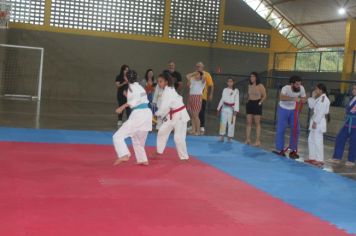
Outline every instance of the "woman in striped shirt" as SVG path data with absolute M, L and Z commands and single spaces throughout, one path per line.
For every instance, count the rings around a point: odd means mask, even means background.
M 192 129 L 191 134 L 198 135 L 200 135 L 200 124 L 199 113 L 201 109 L 202 101 L 202 96 L 205 85 L 205 81 L 203 72 L 197 71 L 192 73 L 191 73 L 186 76 L 188 81 L 187 86 L 189 90 L 188 109 L 191 115 Z

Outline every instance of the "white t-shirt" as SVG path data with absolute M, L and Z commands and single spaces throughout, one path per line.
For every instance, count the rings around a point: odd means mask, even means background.
M 300 91 L 298 92 L 294 92 L 292 89 L 291 85 L 287 85 L 283 87 L 281 91 L 281 94 L 291 97 L 306 97 L 306 95 L 305 90 L 303 86 L 300 86 Z M 296 102 L 294 101 L 280 101 L 279 103 L 280 107 L 281 107 L 288 110 L 294 110 L 296 105 Z
M 203 93 L 203 91 L 205 87 L 205 79 L 199 80 L 197 80 L 193 78 L 189 81 L 191 82 L 189 93 L 191 95 L 202 95 Z

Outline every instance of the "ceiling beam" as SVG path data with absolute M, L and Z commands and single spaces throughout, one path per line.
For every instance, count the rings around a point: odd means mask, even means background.
M 341 19 L 329 20 L 321 21 L 309 22 L 297 24 L 293 25 L 297 27 L 305 26 L 316 25 L 329 24 L 342 22 L 346 22 L 348 20 L 345 18 Z
M 326 48 L 339 47 L 343 47 L 346 45 L 342 44 L 331 44 L 327 45 L 317 45 L 318 48 Z
M 281 0 L 271 3 L 272 6 L 274 6 L 282 4 L 289 2 L 292 2 L 297 0 Z
M 272 8 L 272 10 L 270 14 L 271 15 L 272 12 L 275 11 L 281 16 L 289 23 L 292 28 L 292 30 L 287 34 L 289 35 L 293 29 L 294 28 L 303 36 L 315 47 L 317 47 L 317 46 L 314 40 L 310 37 L 305 34 L 302 29 L 295 27 L 294 26 L 290 20 L 280 11 L 279 11 L 278 7 L 274 7 L 276 6 L 272 4 L 270 0 L 261 0 L 264 1 Z M 282 2 L 296 1 L 298 0 L 280 0 L 279 2 L 284 1 Z

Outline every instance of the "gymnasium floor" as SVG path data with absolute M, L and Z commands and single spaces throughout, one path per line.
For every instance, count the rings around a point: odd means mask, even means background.
M 341 235 L 356 234 L 356 183 L 353 179 L 276 156 L 268 151 L 247 146 L 235 141 L 231 144 L 221 144 L 214 136 L 188 137 L 188 149 L 193 158 L 187 163 L 180 163 L 171 142 L 165 156 L 158 160 L 152 160 L 149 167 L 135 166 L 133 159 L 124 166 L 112 167 L 115 154 L 111 144 L 111 136 L 115 128 L 112 104 L 61 102 L 42 102 L 41 107 L 41 116 L 36 119 L 36 105 L 27 101 L 8 101 L 2 100 L 0 108 L 0 169 L 0 210 L 0 235 L 158 235 L 330 235 Z M 147 152 L 151 153 L 155 144 L 155 134 L 150 134 L 147 144 Z M 267 148 L 271 143 L 266 140 L 273 138 L 273 133 L 266 131 L 263 139 Z M 213 132 L 214 118 L 210 117 L 209 132 Z

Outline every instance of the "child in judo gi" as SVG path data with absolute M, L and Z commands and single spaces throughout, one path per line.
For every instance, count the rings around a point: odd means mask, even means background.
M 189 156 L 187 151 L 186 140 L 187 124 L 190 119 L 186 108 L 183 102 L 183 98 L 177 93 L 174 87 L 173 81 L 170 75 L 165 73 L 158 77 L 158 84 L 161 89 L 164 89 L 162 96 L 161 103 L 158 110 L 155 115 L 163 120 L 163 122 L 158 132 L 157 137 L 157 149 L 156 154 L 152 156 L 157 158 L 157 155 L 163 154 L 165 148 L 170 134 L 174 129 L 174 140 L 178 154 L 179 158 L 182 160 L 188 160 Z
M 325 84 L 318 84 L 313 92 L 313 97 L 308 98 L 308 102 L 309 108 L 313 110 L 313 114 L 310 120 L 308 143 L 309 155 L 309 160 L 305 160 L 305 162 L 315 165 L 320 166 L 324 165 L 324 145 L 323 141 L 324 139 L 323 135 L 327 129 L 327 122 L 329 111 L 330 106 L 330 102 L 327 96 L 327 90 Z
M 344 164 L 348 167 L 354 167 L 356 159 L 356 84 L 354 84 L 352 88 L 352 97 L 346 108 L 346 119 L 344 124 L 337 136 L 335 143 L 335 147 L 333 157 L 333 159 L 329 161 L 334 164 L 339 164 L 343 156 L 345 145 L 349 139 L 349 144 L 348 161 Z
M 153 114 L 158 110 L 161 104 L 162 100 L 162 96 L 164 89 L 160 88 L 161 87 L 157 84 L 155 88 L 154 94 L 152 102 Z M 154 118 L 156 125 L 156 130 L 160 130 L 159 129 L 162 124 L 163 120 L 157 117 L 156 117 Z
M 234 83 L 233 79 L 229 78 L 227 81 L 227 88 L 224 89 L 219 103 L 217 108 L 218 114 L 219 116 L 220 114 L 220 129 L 219 133 L 221 137 L 220 141 L 224 142 L 224 137 L 226 134 L 226 129 L 228 129 L 227 135 L 228 139 L 228 142 L 232 142 L 231 141 L 234 136 L 236 116 L 239 111 L 239 90 L 235 88 L 234 87 Z
M 120 114 L 129 106 L 132 110 L 130 116 L 128 119 L 113 136 L 113 141 L 114 145 L 118 158 L 114 163 L 114 165 L 118 165 L 124 162 L 128 161 L 131 155 L 126 143 L 125 142 L 125 138 L 131 137 L 133 147 L 137 161 L 137 164 L 144 165 L 148 165 L 148 161 L 144 147 L 147 138 L 148 132 L 152 130 L 152 112 L 148 105 L 149 101 L 148 101 L 146 92 L 142 87 L 137 81 L 137 75 L 135 71 L 131 70 L 127 72 L 127 76 L 129 84 L 127 94 L 127 102 L 116 109 L 116 113 Z

